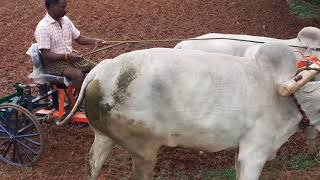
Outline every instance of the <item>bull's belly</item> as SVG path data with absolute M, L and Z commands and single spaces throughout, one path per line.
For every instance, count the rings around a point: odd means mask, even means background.
M 190 132 L 180 133 L 173 133 L 169 135 L 168 140 L 166 146 L 175 147 L 180 146 L 178 147 L 183 147 L 196 149 L 211 152 L 215 152 L 231 148 L 237 147 L 239 143 L 238 142 L 239 138 L 235 137 L 231 137 L 225 134 L 220 135 L 213 132 L 208 131 L 206 132 L 196 132 L 188 133 Z
M 110 117 L 112 118 L 105 121 L 109 121 L 107 130 L 109 134 L 123 144 L 130 144 L 133 142 L 140 144 L 155 141 L 159 144 L 171 147 L 183 147 L 197 149 L 211 152 L 215 152 L 226 149 L 236 147 L 238 146 L 240 138 L 246 132 L 247 126 L 243 120 L 227 121 L 228 120 L 215 121 L 211 120 L 195 121 L 183 118 L 161 119 L 163 118 L 154 119 L 155 115 L 149 116 L 144 113 L 144 116 L 137 116 L 137 114 L 133 115 L 127 111 L 126 113 L 115 113 Z

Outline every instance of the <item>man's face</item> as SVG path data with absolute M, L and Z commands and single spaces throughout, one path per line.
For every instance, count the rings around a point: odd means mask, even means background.
M 65 0 L 59 0 L 59 2 L 58 3 L 53 5 L 51 8 L 51 9 L 54 14 L 54 16 L 55 16 L 59 19 L 63 17 L 66 13 L 66 8 L 67 4 Z

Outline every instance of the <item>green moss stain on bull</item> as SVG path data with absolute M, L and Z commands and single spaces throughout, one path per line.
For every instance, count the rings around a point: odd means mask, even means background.
M 115 106 L 123 104 L 125 101 L 130 95 L 127 90 L 128 87 L 133 80 L 137 78 L 137 74 L 136 70 L 133 65 L 129 64 L 127 65 L 125 65 L 120 71 L 120 75 L 119 75 L 116 87 L 116 89 L 112 94 L 115 104 L 114 104 Z
M 88 86 L 87 85 L 86 93 L 84 101 L 84 105 L 86 112 L 86 116 L 88 117 L 90 125 L 94 125 L 94 121 L 96 121 L 100 119 L 99 113 L 96 112 L 100 109 L 100 101 L 102 100 L 103 94 L 102 95 L 100 84 L 98 80 L 92 80 L 94 81 L 90 82 Z
M 110 115 L 110 111 L 112 110 L 113 106 L 108 104 L 108 103 L 103 106 L 103 102 L 102 104 L 101 101 L 103 98 L 103 92 L 101 92 L 101 88 L 100 84 L 98 80 L 92 80 L 94 81 L 90 82 L 86 90 L 85 100 L 84 101 L 84 105 L 87 117 L 91 126 L 94 127 L 101 129 L 106 123 L 105 123 L 103 118 L 104 118 L 108 119 Z

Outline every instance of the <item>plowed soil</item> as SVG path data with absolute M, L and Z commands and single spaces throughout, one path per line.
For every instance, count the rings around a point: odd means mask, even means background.
M 109 40 L 163 39 L 172 38 L 188 38 L 212 32 L 257 35 L 286 39 L 295 38 L 299 30 L 306 26 L 320 27 L 320 19 L 301 19 L 293 16 L 289 11 L 286 1 L 282 0 L 250 0 L 246 1 L 240 0 L 204 0 L 200 1 L 194 0 L 119 0 L 115 1 L 107 0 L 84 1 L 68 0 L 68 15 L 82 34 L 93 37 L 97 37 Z M 0 98 L 13 93 L 12 84 L 16 82 L 31 83 L 27 77 L 32 70 L 31 60 L 25 53 L 28 48 L 35 40 L 33 34 L 37 23 L 42 19 L 46 12 L 43 1 L 35 0 L 1 0 L 0 13 Z M 69 125 L 65 127 L 57 127 L 48 123 L 42 125 L 45 136 L 46 145 L 42 158 L 39 163 L 31 168 L 20 169 L 0 163 L 0 179 L 84 179 L 86 171 L 85 164 L 85 157 L 90 148 L 93 141 L 93 134 L 90 128 L 79 129 Z M 155 170 L 155 176 L 161 176 L 167 179 L 183 179 L 182 173 L 191 179 L 201 179 L 201 171 L 211 171 L 233 167 L 234 151 L 230 150 L 216 153 L 205 153 L 201 156 L 198 151 L 179 148 L 169 148 L 163 147 L 159 153 L 158 160 Z M 131 168 L 131 159 L 128 153 L 120 147 L 115 147 L 102 169 L 101 179 L 129 179 Z M 106 58 L 112 58 L 122 53 L 138 49 L 157 47 L 173 47 L 177 42 L 160 42 L 156 43 L 145 43 L 125 44 L 96 54 L 91 57 L 93 61 L 98 62 Z M 264 171 L 261 179 L 320 179 L 319 169 L 290 171 L 280 164 L 275 172 Z M 279 150 L 277 158 L 286 158 L 296 154 L 304 153 L 306 149 L 305 141 L 301 133 L 297 133 Z M 95 47 L 91 46 L 82 47 L 74 46 L 84 54 L 89 52 Z

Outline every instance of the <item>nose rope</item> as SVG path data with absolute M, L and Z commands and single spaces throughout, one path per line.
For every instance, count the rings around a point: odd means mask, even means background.
M 307 116 L 305 112 L 302 108 L 301 106 L 295 97 L 293 93 L 292 95 L 290 95 L 292 98 L 299 111 L 302 116 L 302 118 L 300 122 L 299 121 L 299 126 L 301 130 L 303 130 L 307 127 L 310 126 L 310 120 Z

